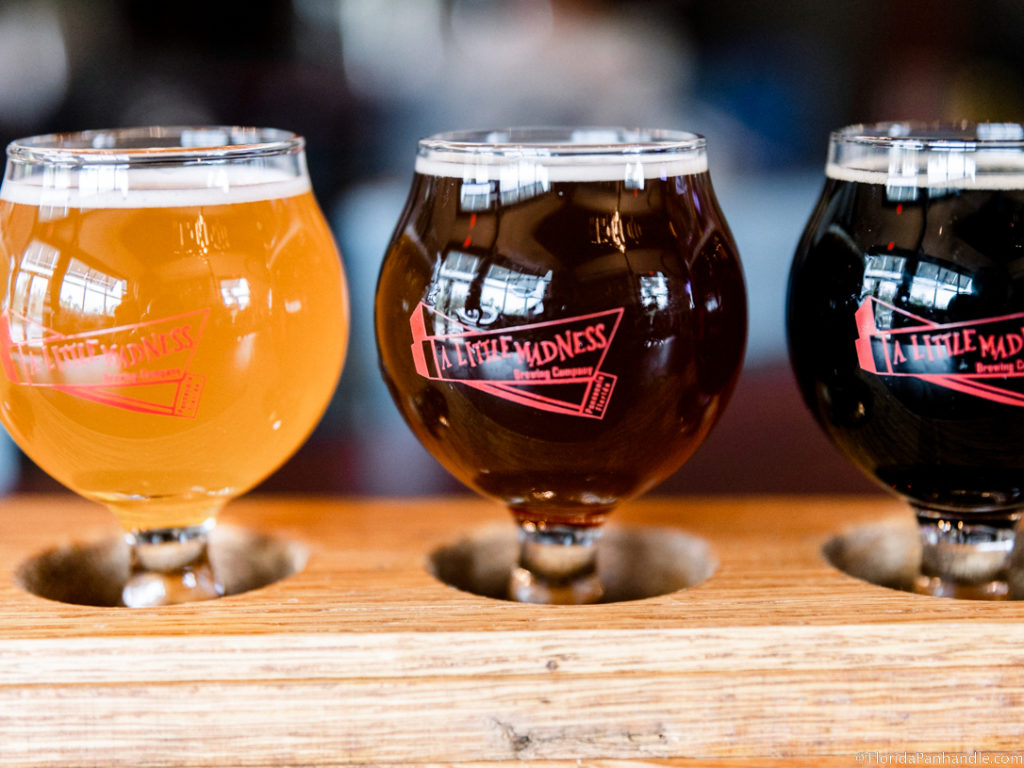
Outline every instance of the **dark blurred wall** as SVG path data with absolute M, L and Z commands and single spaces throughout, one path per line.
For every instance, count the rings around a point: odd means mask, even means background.
M 376 372 L 370 316 L 376 270 L 408 185 L 416 138 L 441 130 L 515 124 L 627 124 L 688 129 L 708 135 L 712 176 L 743 255 L 751 301 L 751 334 L 746 369 L 734 402 L 706 447 L 663 488 L 674 491 L 782 490 L 863 490 L 869 487 L 820 436 L 798 399 L 786 366 L 782 321 L 786 273 L 793 249 L 819 190 L 828 130 L 852 122 L 910 118 L 1021 120 L 1024 116 L 1024 3 L 1008 0 L 968 3 L 949 0 L 776 0 L 605 1 L 535 0 L 319 0 L 157 3 L 139 0 L 4 0 L 0 5 L 0 140 L 44 132 L 158 123 L 223 123 L 273 125 L 305 134 L 314 188 L 341 244 L 353 294 L 352 348 L 338 394 L 309 444 L 264 489 L 407 494 L 459 488 L 419 447 L 394 412 Z M 26 462 L 19 482 L 23 488 L 49 487 Z

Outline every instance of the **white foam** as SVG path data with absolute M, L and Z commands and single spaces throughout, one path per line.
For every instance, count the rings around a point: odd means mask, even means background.
M 16 180 L 5 178 L 0 188 L 0 198 L 23 205 L 90 209 L 103 208 L 145 208 L 235 204 L 290 197 L 310 191 L 309 179 L 306 175 L 295 176 L 279 170 L 232 165 L 204 165 L 171 168 L 100 165 L 70 168 L 50 167 L 36 175 Z
M 629 154 L 611 158 L 606 155 L 586 155 L 550 157 L 538 156 L 515 157 L 475 155 L 468 153 L 435 151 L 426 156 L 417 156 L 415 169 L 418 174 L 461 179 L 468 182 L 500 181 L 518 186 L 536 182 L 551 182 L 634 181 L 692 175 L 707 172 L 707 158 L 704 150 L 692 150 L 684 154 L 671 157 L 656 153 Z
M 883 168 L 860 167 L 830 162 L 826 164 L 826 176 L 837 180 L 894 187 L 944 189 L 985 190 L 1024 190 L 1024 158 L 1019 156 L 985 157 L 980 161 L 970 155 L 955 153 L 939 153 L 922 162 L 905 162 L 893 163 Z M 945 159 L 936 163 L 937 158 Z M 861 166 L 870 165 L 862 162 Z

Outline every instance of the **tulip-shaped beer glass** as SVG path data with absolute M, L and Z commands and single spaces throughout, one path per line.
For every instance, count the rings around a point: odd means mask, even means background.
M 923 554 L 916 590 L 932 595 L 984 598 L 1007 597 L 1007 566 L 1024 500 L 1024 127 L 1014 124 L 933 125 L 897 123 L 848 127 L 831 134 L 824 191 L 799 246 L 789 279 L 788 328 L 791 358 L 804 399 L 831 439 L 868 475 L 909 502 L 919 520 Z
M 340 259 L 309 185 L 302 137 L 278 130 L 209 127 L 128 129 L 36 137 L 11 143 L 0 199 L 0 248 L 3 289 L 0 343 L 0 417 L 15 441 L 42 469 L 79 494 L 107 505 L 123 524 L 133 549 L 132 574 L 123 592 L 124 603 L 135 606 L 207 599 L 222 592 L 206 556 L 206 540 L 221 506 L 271 473 L 298 447 L 318 421 L 338 381 L 347 337 L 347 294 Z
M 420 141 L 411 193 L 382 265 L 376 299 L 376 332 L 383 376 L 400 411 L 422 443 L 463 483 L 507 505 L 520 525 L 520 560 L 511 577 L 510 597 L 524 602 L 583 603 L 601 598 L 594 546 L 604 518 L 621 502 L 647 490 L 681 466 L 705 438 L 724 408 L 739 373 L 746 336 L 746 302 L 740 261 L 711 187 L 703 137 L 685 133 L 590 129 L 514 129 L 509 131 L 448 133 Z

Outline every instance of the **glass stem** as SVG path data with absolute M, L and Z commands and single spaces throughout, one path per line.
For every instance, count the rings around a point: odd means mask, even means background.
M 208 555 L 208 537 L 215 524 L 212 519 L 201 525 L 131 532 L 125 535 L 131 551 L 131 571 L 122 593 L 122 602 L 129 607 L 149 607 L 212 599 L 223 595 L 223 586 L 215 576 Z
M 531 522 L 521 522 L 519 532 L 519 560 L 511 575 L 509 589 L 510 598 L 518 602 L 548 604 L 585 604 L 597 602 L 603 595 L 603 589 L 597 575 L 597 542 L 600 536 L 600 528 L 593 527 L 542 525 Z
M 1003 522 L 999 520 L 965 521 L 928 510 L 918 510 L 918 519 L 922 548 L 921 572 L 916 584 L 916 592 L 929 595 L 969 599 L 1001 600 L 1010 598 L 1008 577 L 1015 536 L 1016 517 Z

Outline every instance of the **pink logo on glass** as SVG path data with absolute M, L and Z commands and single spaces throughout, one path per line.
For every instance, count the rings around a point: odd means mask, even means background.
M 935 323 L 870 296 L 862 302 L 855 314 L 858 333 L 856 346 L 860 368 L 878 375 L 911 377 L 993 402 L 1024 407 L 1024 394 L 1015 390 L 1022 385 L 1015 380 L 1024 377 L 1024 312 L 946 324 Z M 877 328 L 876 307 L 901 319 L 900 327 L 893 329 Z
M 549 321 L 485 331 L 476 330 L 421 303 L 409 318 L 413 338 L 412 353 L 417 374 L 429 379 L 458 383 L 537 410 L 587 418 L 603 419 L 618 378 L 600 370 L 622 318 L 623 308 Z
M 202 309 L 165 318 L 68 335 L 61 334 L 9 310 L 0 315 L 0 365 L 9 381 L 22 386 L 53 389 L 84 399 L 135 412 L 190 418 L 195 416 L 205 382 L 204 376 L 188 371 L 210 310 Z

